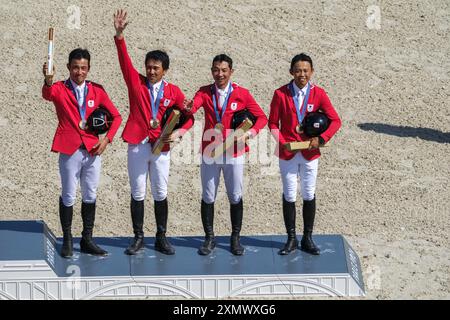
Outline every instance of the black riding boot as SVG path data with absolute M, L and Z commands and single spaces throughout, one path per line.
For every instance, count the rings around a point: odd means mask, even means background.
M 103 256 L 108 254 L 108 252 L 102 249 L 95 244 L 92 238 L 93 228 L 94 228 L 95 214 L 96 205 L 94 201 L 94 203 L 86 203 L 82 202 L 81 212 L 83 223 L 82 238 L 80 242 L 80 252 L 84 253 Z
M 143 230 L 144 216 L 144 200 L 140 201 L 135 201 L 131 195 L 130 207 L 132 222 L 134 235 L 134 239 L 130 246 L 125 250 L 125 254 L 130 255 L 135 255 L 140 250 L 144 247 L 144 234 Z
M 306 252 L 315 255 L 320 255 L 320 250 L 314 243 L 312 239 L 312 235 L 314 223 L 315 214 L 316 206 L 316 200 L 315 198 L 309 201 L 305 200 L 303 202 L 303 213 L 304 229 L 304 233 L 301 242 L 301 249 Z
M 157 230 L 155 244 L 155 250 L 167 255 L 171 255 L 175 254 L 175 251 L 169 242 L 166 237 L 166 233 L 168 216 L 168 207 L 167 198 L 161 201 L 154 201 L 154 207 Z
M 73 254 L 73 243 L 71 231 L 73 212 L 73 206 L 68 207 L 64 205 L 61 196 L 59 199 L 59 213 L 61 225 L 63 233 L 63 242 L 61 252 L 61 256 L 65 258 L 70 258 Z
M 231 245 L 231 250 L 232 254 L 240 256 L 244 254 L 244 247 L 241 246 L 240 241 L 240 233 L 242 224 L 243 216 L 243 203 L 242 198 L 239 203 L 235 204 L 230 204 L 230 212 L 232 228 L 232 232 L 230 241 Z
M 298 248 L 298 241 L 296 235 L 296 211 L 295 202 L 290 202 L 286 201 L 283 193 L 283 216 L 286 229 L 288 237 L 285 246 L 277 252 L 281 255 L 287 255 Z
M 209 255 L 215 247 L 216 245 L 213 228 L 214 216 L 214 203 L 208 204 L 201 200 L 201 217 L 204 230 L 205 234 L 205 241 L 199 249 L 197 254 L 204 255 Z

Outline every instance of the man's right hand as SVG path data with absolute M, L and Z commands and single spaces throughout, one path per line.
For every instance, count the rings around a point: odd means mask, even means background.
M 121 9 L 119 9 L 114 15 L 114 25 L 116 32 L 116 36 L 118 39 L 122 39 L 123 37 L 123 32 L 128 24 L 129 23 L 127 20 L 127 13 L 125 10 Z
M 47 74 L 48 66 L 46 61 L 43 66 L 43 74 L 45 78 L 45 81 L 46 85 L 51 86 L 53 83 L 53 79 L 55 72 L 55 68 L 53 65 L 53 69 L 52 74 L 48 75 Z

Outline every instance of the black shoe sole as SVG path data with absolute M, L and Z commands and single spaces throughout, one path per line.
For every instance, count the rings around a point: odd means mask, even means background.
M 287 242 L 283 248 L 278 251 L 278 254 L 281 255 L 288 255 L 293 252 L 299 249 L 299 242 L 297 241 L 294 242 L 292 246 L 287 245 L 290 244 L 290 241 Z M 290 249 L 287 248 L 291 247 L 290 248 Z
M 202 245 L 197 251 L 199 255 L 205 256 L 211 254 L 215 248 L 217 244 L 215 241 L 216 240 L 214 240 L 209 243 L 212 244 L 208 247 L 206 247 Z M 205 243 L 206 242 L 202 243 L 205 244 Z
M 140 249 L 136 251 L 130 251 L 126 250 L 124 253 L 127 255 L 136 255 L 143 249 Z
M 70 253 L 69 251 L 63 252 L 65 251 L 61 250 L 60 255 L 61 257 L 66 258 L 71 258 L 73 255 L 73 250 L 70 250 Z
M 245 248 L 240 245 L 240 243 L 238 243 L 238 245 L 233 246 L 232 244 L 230 247 L 230 251 L 233 255 L 238 256 L 242 256 L 244 254 Z
M 155 246 L 155 250 L 166 255 L 173 255 L 175 254 L 175 250 L 171 251 L 168 251 L 164 249 L 160 248 L 159 248 Z
M 144 249 L 144 246 L 136 250 L 131 250 L 127 249 L 123 252 L 127 255 L 135 255 L 137 254 Z
M 214 251 L 215 247 L 215 246 L 211 248 L 206 248 L 202 247 L 198 249 L 198 254 L 204 256 L 206 256 L 210 254 Z
M 106 251 L 102 252 L 102 253 L 94 251 L 92 251 L 89 249 L 82 247 L 80 247 L 80 252 L 82 253 L 98 256 L 106 256 L 110 254 Z
M 239 251 L 231 251 L 232 254 L 236 256 L 242 256 L 243 255 L 245 250 L 241 251 L 243 252 Z
M 210 250 L 207 252 L 208 251 L 203 251 L 200 249 L 199 248 L 198 253 L 199 255 L 206 256 L 212 253 L 212 250 Z
M 80 248 L 80 252 L 86 254 L 88 254 L 96 256 L 108 256 L 109 254 L 108 252 L 102 253 L 91 252 L 86 250 L 81 250 Z
M 295 248 L 291 250 L 280 249 L 278 252 L 279 255 L 287 255 L 291 254 L 291 253 L 296 251 L 299 248 Z

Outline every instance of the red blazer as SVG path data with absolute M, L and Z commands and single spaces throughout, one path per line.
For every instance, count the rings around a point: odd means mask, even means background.
M 56 82 L 51 86 L 43 85 L 42 91 L 42 95 L 45 100 L 52 101 L 55 106 L 59 123 L 55 134 L 51 151 L 58 152 L 69 155 L 72 155 L 83 143 L 88 151 L 91 152 L 94 145 L 98 142 L 99 138 L 95 134 L 79 129 L 79 123 L 81 119 L 76 98 L 69 85 L 69 80 Z M 122 119 L 118 111 L 109 98 L 102 86 L 93 82 L 86 81 L 88 92 L 86 99 L 86 110 L 85 119 L 87 119 L 92 112 L 101 105 L 111 113 L 113 120 L 110 128 L 106 135 L 109 139 L 111 143 L 121 123 Z
M 276 154 L 282 159 L 289 160 L 295 156 L 295 152 L 290 152 L 282 146 L 288 142 L 310 140 L 305 134 L 298 134 L 295 129 L 298 123 L 297 115 L 294 102 L 289 87 L 289 83 L 275 90 L 270 107 L 269 128 L 279 144 Z M 311 85 L 309 98 L 307 103 L 308 107 L 306 112 L 314 112 L 321 110 L 327 115 L 330 120 L 330 124 L 328 128 L 321 136 L 327 143 L 339 129 L 341 126 L 341 121 L 338 115 L 324 90 L 316 85 Z M 320 149 L 301 150 L 304 159 L 313 160 L 320 157 Z
M 135 69 L 128 54 L 124 38 L 120 40 L 115 37 L 115 42 L 117 49 L 119 61 L 123 76 L 127 86 L 130 105 L 130 111 L 128 119 L 122 134 L 123 141 L 133 144 L 138 144 L 148 136 L 150 143 L 154 143 L 159 137 L 162 130 L 161 126 L 155 129 L 151 128 L 150 123 L 152 116 L 150 98 L 149 92 L 146 83 L 146 78 Z M 187 116 L 187 121 L 180 127 L 180 134 L 182 135 L 194 125 L 194 117 L 182 110 L 183 102 L 185 98 L 183 92 L 176 86 L 163 80 L 164 88 L 164 95 L 160 102 L 157 117 L 160 123 L 166 109 L 175 105 Z M 165 152 L 170 150 L 170 144 L 166 144 L 161 151 Z
M 256 136 L 261 129 L 264 128 L 268 121 L 266 115 L 247 89 L 239 86 L 235 83 L 232 83 L 233 90 L 230 95 L 226 109 L 222 119 L 222 123 L 225 129 L 223 132 L 222 139 L 217 141 L 213 138 L 205 137 L 205 132 L 209 129 L 213 129 L 217 122 L 212 97 L 212 90 L 213 84 L 201 87 L 194 96 L 193 103 L 193 107 L 190 113 L 195 113 L 201 107 L 203 107 L 205 114 L 205 123 L 202 138 L 202 155 L 206 147 L 212 143 L 215 145 L 220 144 L 227 136 L 233 132 L 232 127 L 232 120 L 234 112 L 247 109 L 257 118 L 256 122 L 251 129 L 252 136 Z M 241 150 L 237 150 L 236 143 L 233 152 L 233 157 L 239 156 L 250 150 L 247 144 Z M 212 146 L 208 147 L 211 151 Z

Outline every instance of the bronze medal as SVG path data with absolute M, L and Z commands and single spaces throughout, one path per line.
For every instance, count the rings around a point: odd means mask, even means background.
M 80 120 L 79 124 L 79 128 L 82 130 L 85 130 L 86 128 L 86 120 Z
M 222 123 L 216 123 L 215 128 L 216 131 L 221 132 L 223 131 L 224 127 Z
M 159 125 L 159 121 L 156 119 L 152 119 L 151 118 L 150 123 L 151 128 L 155 129 L 158 128 Z
M 299 123 L 296 127 L 296 132 L 300 134 L 301 132 L 302 134 L 302 127 Z

